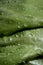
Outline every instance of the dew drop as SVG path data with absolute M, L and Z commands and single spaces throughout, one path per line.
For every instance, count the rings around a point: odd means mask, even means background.
M 20 28 L 20 26 L 17 27 Z
M 39 47 L 35 46 L 35 50 L 38 50 L 38 48 Z
M 28 36 L 31 37 L 32 37 L 30 33 Z
M 18 35 L 15 36 L 18 37 Z
M 24 27 L 27 27 L 27 24 L 24 24 Z
M 20 43 L 18 43 L 18 46 L 20 46 Z
M 10 55 L 10 53 L 7 54 Z
M 12 41 L 12 38 L 10 38 L 10 41 Z

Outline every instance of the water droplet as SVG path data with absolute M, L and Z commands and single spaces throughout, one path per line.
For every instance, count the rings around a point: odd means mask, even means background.
M 27 27 L 27 24 L 24 24 L 24 27 Z
M 12 38 L 10 38 L 10 41 L 12 41 Z
M 20 26 L 17 27 L 20 28 Z
M 18 46 L 20 46 L 20 43 L 18 43 Z
M 38 48 L 39 47 L 35 46 L 35 50 L 38 50 Z
M 15 36 L 18 37 L 18 35 Z
M 30 33 L 28 36 L 31 37 L 32 37 Z
M 10 55 L 10 53 L 7 54 Z

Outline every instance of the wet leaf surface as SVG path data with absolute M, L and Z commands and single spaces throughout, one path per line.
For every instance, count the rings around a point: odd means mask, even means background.
M 40 60 L 40 55 L 42 55 L 43 57 L 43 0 L 0 0 L 0 65 L 18 65 L 22 63 L 22 62 L 25 63 L 21 65 L 43 65 L 43 58 L 41 59 Z M 38 57 L 39 55 L 39 59 L 36 59 L 36 57 Z M 26 61 L 30 61 L 28 62 L 26 64 Z

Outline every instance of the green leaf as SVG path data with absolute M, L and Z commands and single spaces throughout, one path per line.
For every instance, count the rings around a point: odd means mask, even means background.
M 17 33 L 14 35 L 6 37 L 6 36 L 2 38 L 0 38 L 0 65 L 7 65 L 5 64 L 11 65 L 21 63 L 22 61 L 31 60 L 40 55 L 43 55 L 43 29 L 37 29 L 33 30 L 29 30 Z
M 31 63 L 32 65 L 34 61 L 35 62 L 37 63 L 38 61 L 39 64 L 42 63 L 41 65 L 43 64 L 42 62 L 43 60 L 39 60 L 31 61 L 30 60 L 32 60 L 36 57 L 42 55 L 43 55 L 43 28 L 40 27 L 43 27 L 43 0 L 0 0 L 0 61 L 0 65 L 17 65 L 22 62 L 28 60 L 29 60 L 30 65 Z M 31 27 L 31 30 L 27 30 L 23 31 L 25 29 L 30 29 Z M 34 29 L 36 28 L 41 28 L 39 29 Z M 6 35 L 7 36 L 4 36 L 2 35 Z M 1 35 L 3 36 L 2 38 Z M 33 29 L 35 30 L 32 30 Z
M 17 31 L 22 29 L 29 28 L 42 27 L 43 25 L 43 0 L 31 0 L 33 1 L 29 0 L 0 0 L 0 34 L 7 35 L 14 33 L 12 32 L 17 32 Z

